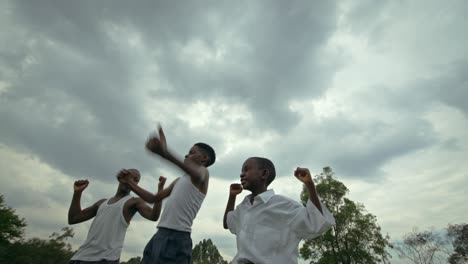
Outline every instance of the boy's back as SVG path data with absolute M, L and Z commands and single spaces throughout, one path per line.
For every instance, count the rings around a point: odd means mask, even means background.
M 196 216 L 202 204 L 208 190 L 209 174 L 206 168 L 212 165 L 216 159 L 216 155 L 213 149 L 208 145 L 204 143 L 197 143 L 193 145 L 185 156 L 183 161 L 179 159 L 168 150 L 165 136 L 161 127 L 158 128 L 159 136 L 151 136 L 147 142 L 146 147 L 149 151 L 160 156 L 180 168 L 185 174 L 173 182 L 159 195 L 154 196 L 148 195 L 147 191 L 136 189 L 135 190 L 141 197 L 145 196 L 148 202 L 160 201 L 166 198 L 166 202 L 156 234 L 150 240 L 144 250 L 143 255 L 142 264 L 157 263 L 168 263 L 187 264 L 191 263 L 191 252 L 192 248 L 191 231 L 191 227 Z
M 164 209 L 159 222 L 158 227 L 160 227 L 187 232 L 191 232 L 191 227 L 196 216 L 201 206 L 206 195 L 202 193 L 199 189 L 194 186 L 189 175 L 185 174 L 182 177 L 178 178 L 173 188 L 170 196 L 166 200 L 164 207 Z M 205 167 L 201 166 L 198 168 L 205 179 L 209 178 L 209 172 Z

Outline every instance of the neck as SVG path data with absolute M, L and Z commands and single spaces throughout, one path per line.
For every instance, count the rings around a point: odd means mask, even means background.
M 263 187 L 250 191 L 252 192 L 251 201 L 253 204 L 253 199 L 258 195 L 266 191 L 267 191 L 267 187 L 265 186 L 261 186 Z
M 117 191 L 114 197 L 117 198 L 121 198 L 126 196 L 130 193 L 124 192 L 120 191 L 122 190 L 117 190 Z

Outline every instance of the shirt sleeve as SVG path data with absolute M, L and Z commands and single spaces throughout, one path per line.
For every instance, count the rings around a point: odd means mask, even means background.
M 330 228 L 335 225 L 335 220 L 333 216 L 325 206 L 321 201 L 321 208 L 322 206 L 323 215 L 317 208 L 309 199 L 305 207 L 301 205 L 293 210 L 293 215 L 291 220 L 290 225 L 292 229 L 297 235 L 299 237 L 303 239 L 312 239 L 317 237 L 326 232 Z
M 236 208 L 235 210 L 228 212 L 226 219 L 226 222 L 229 229 L 231 233 L 237 235 L 239 226 L 240 226 L 238 209 Z

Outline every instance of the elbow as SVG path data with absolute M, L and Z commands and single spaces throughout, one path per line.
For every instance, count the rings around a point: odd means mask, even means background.
M 68 217 L 68 224 L 71 225 L 78 223 L 77 222 L 77 221 L 70 217 Z

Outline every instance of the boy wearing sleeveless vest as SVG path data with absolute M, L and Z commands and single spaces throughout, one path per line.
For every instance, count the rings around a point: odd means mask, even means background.
M 85 241 L 70 260 L 69 264 L 118 264 L 127 228 L 133 216 L 137 212 L 145 218 L 154 221 L 158 220 L 161 209 L 161 202 L 155 203 L 152 209 L 140 198 L 135 198 L 130 195 L 131 188 L 126 184 L 120 182 L 116 193 L 111 199 L 101 199 L 91 206 L 81 210 L 81 194 L 88 186 L 89 180 L 80 180 L 74 182 L 74 192 L 68 215 L 68 224 L 77 224 L 94 218 Z M 137 184 L 140 179 L 140 174 L 138 170 L 133 169 L 121 170 L 117 175 L 118 179 L 125 177 L 131 178 L 133 182 Z M 166 179 L 160 176 L 158 187 L 158 192 L 162 191 Z
M 143 255 L 142 264 L 164 264 L 168 263 L 181 264 L 190 264 L 192 250 L 191 229 L 193 221 L 196 216 L 207 193 L 209 178 L 209 173 L 207 168 L 214 163 L 216 158 L 214 150 L 208 145 L 204 143 L 197 143 L 191 148 L 183 161 L 181 161 L 177 158 L 168 150 L 163 130 L 159 126 L 159 138 L 155 136 L 150 137 L 145 147 L 151 152 L 158 155 L 174 164 L 184 171 L 184 175 L 175 180 L 165 189 L 155 195 L 148 192 L 130 181 L 129 183 L 130 188 L 142 198 L 148 202 L 161 202 L 164 198 L 168 197 L 158 225 L 158 230 L 148 243 L 144 250 Z

